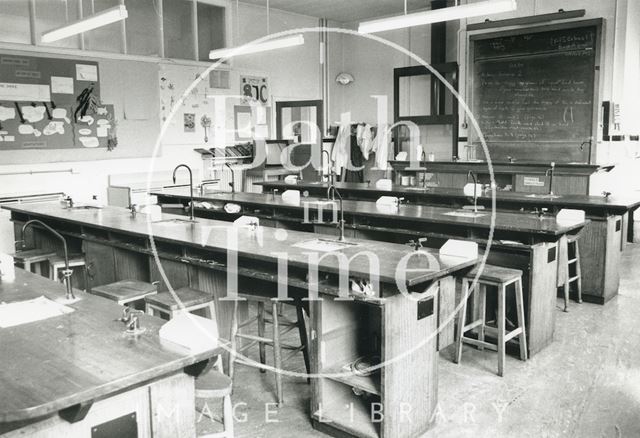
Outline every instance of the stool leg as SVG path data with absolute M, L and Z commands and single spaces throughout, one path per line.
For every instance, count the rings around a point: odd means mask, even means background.
M 283 402 L 282 379 L 281 368 L 282 370 L 281 357 L 280 334 L 278 310 L 278 306 L 277 302 L 273 302 L 272 306 L 273 326 L 273 339 L 274 359 L 275 375 L 276 381 L 277 401 L 279 406 L 282 406 Z
M 308 337 L 306 325 L 303 310 L 301 303 L 298 300 L 296 303 L 297 323 L 300 338 L 303 349 L 302 351 L 306 370 L 307 374 L 311 373 L 310 372 L 310 366 L 308 346 Z M 309 377 L 306 381 L 310 382 Z
M 505 325 L 506 321 L 505 308 L 505 304 L 506 286 L 503 284 L 498 287 L 498 319 L 497 323 L 498 327 L 498 343 L 497 347 L 498 351 L 498 375 L 502 377 L 504 373 L 505 357 Z
M 460 363 L 461 359 L 462 349 L 462 339 L 464 335 L 464 327 L 466 323 L 467 295 L 469 291 L 469 283 L 466 279 L 462 279 L 462 293 L 461 298 L 462 302 L 462 306 L 458 316 L 458 331 L 456 339 L 456 350 L 454 358 L 454 363 Z
M 521 360 L 526 361 L 528 353 L 526 335 L 526 327 L 524 306 L 522 286 L 522 280 L 520 277 L 515 284 L 517 313 L 518 321 L 518 326 L 523 330 L 519 336 L 520 352 L 520 356 Z
M 26 261 L 24 261 L 23 266 L 25 271 L 29 272 L 33 272 L 31 270 L 31 263 Z
M 153 316 L 154 313 L 152 308 L 149 304 L 145 302 L 145 313 L 148 315 Z
M 570 287 L 569 278 L 569 274 L 567 270 L 567 277 L 565 280 L 563 288 L 564 296 L 564 307 L 563 312 L 568 312 L 569 295 Z
M 224 430 L 226 437 L 230 438 L 234 438 L 233 413 L 231 399 L 229 395 L 228 395 L 223 398 L 223 422 Z
M 229 371 L 229 375 L 233 380 L 234 372 L 234 365 L 236 358 L 237 341 L 236 339 L 238 331 L 238 300 L 234 300 L 233 305 L 232 318 L 231 325 L 230 342 L 230 346 Z
M 580 254 L 579 249 L 579 245 L 578 240 L 574 242 L 575 249 L 576 269 L 577 283 L 578 303 L 582 303 L 582 290 L 581 275 Z
M 484 342 L 485 340 L 486 313 L 486 285 L 482 284 L 478 284 L 478 288 L 479 312 L 479 317 L 482 322 L 479 327 L 478 336 L 478 340 Z M 479 350 L 482 351 L 484 350 L 484 346 L 478 346 Z
M 264 339 L 265 333 L 265 311 L 263 302 L 257 302 L 258 310 L 258 314 L 257 318 L 258 326 L 258 336 Z M 261 364 L 265 364 L 266 362 L 265 344 L 263 342 L 259 342 L 259 355 Z M 265 373 L 266 369 L 260 368 L 260 373 Z M 275 320 L 276 315 L 274 315 Z

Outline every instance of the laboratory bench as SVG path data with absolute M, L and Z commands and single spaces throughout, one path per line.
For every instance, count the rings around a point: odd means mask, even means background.
M 578 233 L 589 222 L 560 223 L 552 216 L 513 212 L 500 212 L 492 219 L 490 210 L 474 211 L 422 205 L 401 205 L 396 208 L 381 207 L 370 201 L 346 200 L 342 202 L 345 222 L 345 234 L 351 238 L 369 239 L 372 243 L 378 241 L 405 244 L 427 236 L 426 247 L 439 248 L 448 239 L 472 240 L 488 252 L 487 263 L 522 270 L 529 354 L 534 355 L 553 342 L 555 322 L 557 285 L 563 284 L 567 275 L 565 246 L 568 236 Z M 339 203 L 317 198 L 304 198 L 294 204 L 283 201 L 281 196 L 272 194 L 238 193 L 211 193 L 196 197 L 195 215 L 229 221 L 244 215 L 259 217 L 261 225 L 312 232 L 336 236 L 338 231 L 334 223 L 339 218 Z M 190 198 L 188 190 L 176 188 L 153 192 L 160 202 L 189 204 Z M 238 204 L 241 211 L 229 214 L 225 209 L 226 204 Z M 441 347 L 449 345 L 443 341 Z
M 2 306 L 34 299 L 46 300 L 65 307 L 70 312 L 31 322 L 14 321 L 15 325 L 0 328 L 0 383 L 0 436 L 7 438 L 26 436 L 37 438 L 71 436 L 113 436 L 118 430 L 121 436 L 160 437 L 195 437 L 194 378 L 209 366 L 210 358 L 222 352 L 222 348 L 204 349 L 196 353 L 178 345 L 161 340 L 159 330 L 164 320 L 146 315 L 140 315 L 142 334 L 127 334 L 121 321 L 122 307 L 111 301 L 76 290 L 77 301 L 66 301 L 64 285 L 26 271 L 16 268 L 14 280 L 0 279 L 0 301 Z M 179 423 L 163 411 L 175 410 Z
M 214 296 L 221 337 L 229 337 L 233 302 L 222 299 L 238 291 L 277 295 L 283 286 L 281 271 L 287 272 L 285 288 L 289 295 L 316 293 L 321 300 L 309 300 L 311 327 L 310 351 L 312 374 L 311 419 L 314 427 L 336 436 L 418 437 L 430 428 L 430 417 L 437 405 L 437 344 L 442 336 L 453 339 L 453 324 L 438 332 L 439 321 L 453 318 L 452 304 L 455 300 L 455 275 L 463 275 L 480 261 L 474 257 L 441 257 L 436 250 L 422 249 L 420 258 L 415 256 L 415 250 L 404 245 L 351 238 L 344 242 L 319 238 L 316 234 L 273 228 L 232 227 L 229 223 L 200 218 L 191 223 L 182 216 L 163 214 L 163 218 L 153 222 L 144 213 L 133 217 L 129 210 L 116 207 L 81 209 L 65 208 L 57 204 L 7 205 L 17 234 L 28 219 L 39 219 L 63 234 L 71 248 L 81 249 L 89 266 L 89 288 L 123 279 L 159 281 L 159 292 L 168 289 L 159 271 L 156 256 L 173 288 L 188 286 Z M 388 363 L 378 372 L 365 377 L 339 371 L 346 364 L 361 356 L 373 354 Z M 372 294 L 362 295 L 342 286 L 339 274 L 346 267 L 349 279 L 372 279 L 370 270 L 377 274 L 379 287 L 374 287 Z M 55 247 L 56 242 L 34 227 L 26 241 L 37 247 Z M 317 259 L 310 259 L 309 250 L 328 244 L 342 248 Z M 380 402 L 386 416 L 380 424 L 371 422 L 370 410 Z M 404 401 L 415 407 L 408 422 L 398 410 Z M 396 283 L 396 270 L 402 260 L 406 261 L 406 277 Z M 371 269 L 367 257 L 357 256 L 362 250 L 382 261 Z M 117 316 L 97 310 L 105 324 Z M 345 410 L 343 406 L 353 404 L 357 409 Z M 234 233 L 238 239 L 228 239 Z
M 590 221 L 580 234 L 579 239 L 582 267 L 582 280 L 583 294 L 586 301 L 603 304 L 617 295 L 619 286 L 619 262 L 627 242 L 632 240 L 633 218 L 634 211 L 640 207 L 640 196 L 619 196 L 555 195 L 501 191 L 495 191 L 495 206 L 497 211 L 511 212 L 516 211 L 534 212 L 546 209 L 549 214 L 555 214 L 562 209 L 575 209 L 584 210 L 586 216 Z M 447 206 L 457 208 L 470 203 L 470 197 L 466 195 L 462 189 L 429 187 L 412 187 L 393 185 L 390 189 L 376 188 L 374 184 L 360 183 L 338 183 L 334 184 L 345 199 L 362 200 L 375 200 L 382 196 L 402 197 L 414 204 Z M 312 196 L 326 196 L 327 183 L 308 181 L 299 181 L 294 185 L 281 182 L 265 181 L 257 184 L 262 185 L 264 192 L 269 193 L 276 189 L 281 193 L 285 190 L 295 190 L 306 191 Z M 490 190 L 478 194 L 478 204 L 490 210 L 494 201 Z

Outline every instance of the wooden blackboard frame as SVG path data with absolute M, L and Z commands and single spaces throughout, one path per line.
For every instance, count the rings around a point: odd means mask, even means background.
M 537 33 L 586 27 L 596 27 L 594 79 L 593 102 L 591 129 L 591 139 L 588 154 L 588 164 L 595 164 L 597 142 L 598 138 L 598 129 L 600 101 L 603 92 L 602 75 L 602 67 L 604 63 L 602 45 L 602 41 L 605 22 L 603 18 L 592 19 L 550 24 L 546 25 L 522 27 L 513 29 L 490 32 L 469 33 L 467 44 L 467 63 L 468 69 L 466 89 L 470 108 L 474 108 L 474 85 L 476 72 L 475 67 L 475 46 L 476 42 L 495 38 L 526 35 Z

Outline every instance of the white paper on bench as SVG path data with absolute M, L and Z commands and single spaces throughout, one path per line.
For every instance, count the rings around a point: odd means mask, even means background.
M 9 303 L 0 303 L 0 328 L 6 328 L 59 316 L 73 312 L 75 309 L 59 304 L 42 296 L 31 300 Z

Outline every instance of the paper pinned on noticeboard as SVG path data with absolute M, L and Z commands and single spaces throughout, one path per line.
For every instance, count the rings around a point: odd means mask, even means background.
M 97 66 L 95 65 L 80 64 L 76 64 L 76 80 L 81 81 L 91 81 L 96 82 L 98 79 L 98 73 Z
M 51 76 L 51 94 L 74 94 L 74 87 L 73 78 L 69 77 Z

